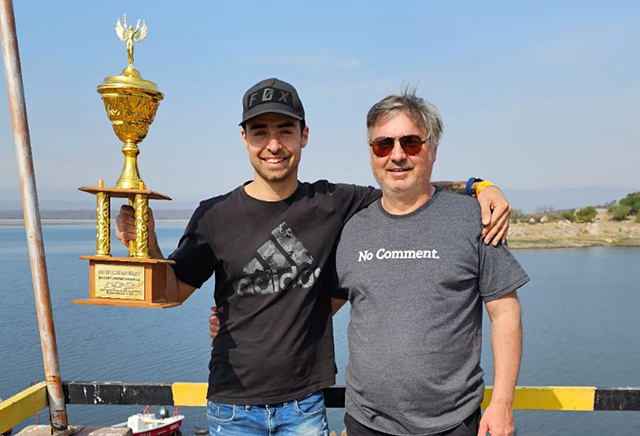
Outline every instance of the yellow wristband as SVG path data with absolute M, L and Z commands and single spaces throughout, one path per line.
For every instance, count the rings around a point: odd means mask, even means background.
M 478 197 L 482 189 L 486 188 L 485 187 L 493 185 L 494 184 L 489 181 L 483 181 L 477 186 L 476 191 L 476 197 Z

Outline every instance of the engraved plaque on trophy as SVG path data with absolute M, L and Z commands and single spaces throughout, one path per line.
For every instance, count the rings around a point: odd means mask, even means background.
M 147 189 L 139 174 L 137 157 L 140 152 L 138 146 L 146 136 L 163 96 L 155 83 L 143 79 L 133 65 L 134 42 L 140 42 L 146 37 L 147 29 L 146 22 L 138 20 L 136 27 L 127 24 L 125 14 L 122 24 L 119 17 L 116 24 L 116 32 L 120 40 L 126 42 L 128 65 L 119 76 L 107 77 L 97 89 L 101 96 L 108 116 L 112 124 L 114 132 L 123 143 L 124 165 L 122 172 L 114 187 L 105 187 L 103 181 L 99 180 L 98 187 L 79 187 L 81 191 L 97 195 L 97 246 L 95 255 L 80 256 L 90 262 L 90 291 L 88 300 L 74 300 L 75 304 L 145 307 L 158 308 L 174 307 L 181 303 L 170 300 L 166 294 L 166 269 L 173 261 L 152 259 L 148 255 L 148 230 L 149 200 L 171 200 L 168 196 Z M 136 240 L 129 243 L 129 257 L 115 257 L 111 255 L 110 212 L 112 198 L 124 198 L 135 209 Z

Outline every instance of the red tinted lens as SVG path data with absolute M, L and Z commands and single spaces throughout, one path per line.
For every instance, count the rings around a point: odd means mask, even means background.
M 380 137 L 373 140 L 372 139 L 371 146 L 375 155 L 379 157 L 383 157 L 389 155 L 393 149 L 395 139 L 390 137 Z
M 423 140 L 417 135 L 406 135 L 399 138 L 400 144 L 404 151 L 409 155 L 415 155 L 419 154 L 422 149 Z
M 418 155 L 422 149 L 422 144 L 425 142 L 417 135 L 406 135 L 398 138 L 401 146 L 405 153 L 409 155 Z M 384 157 L 389 155 L 393 149 L 396 138 L 390 137 L 380 137 L 374 139 L 371 143 L 375 156 Z

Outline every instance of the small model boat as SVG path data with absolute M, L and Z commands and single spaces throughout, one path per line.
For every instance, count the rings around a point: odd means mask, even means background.
M 173 435 L 178 433 L 184 417 L 176 412 L 170 417 L 168 411 L 163 407 L 160 408 L 159 413 L 160 417 L 158 418 L 155 413 L 151 413 L 150 408 L 148 407 L 142 412 L 129 417 L 126 423 L 118 423 L 112 427 L 128 427 L 132 429 L 133 435 L 142 436 L 166 436 Z

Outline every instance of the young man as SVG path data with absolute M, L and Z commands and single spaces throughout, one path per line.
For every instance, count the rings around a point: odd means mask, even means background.
M 454 436 L 474 435 L 511 436 L 514 430 L 512 407 L 521 354 L 520 308 L 515 290 L 528 281 L 528 277 L 505 245 L 492 246 L 483 244 L 479 207 L 471 198 L 438 190 L 430 181 L 442 128 L 440 115 L 435 107 L 411 93 L 387 97 L 372 107 L 367 118 L 371 168 L 383 194 L 382 198 L 356 214 L 345 226 L 337 247 L 336 274 L 343 296 L 352 303 L 348 333 L 350 355 L 346 373 L 345 423 L 349 436 L 422 435 Z M 495 369 L 493 398 L 480 420 L 480 409 L 484 393 L 483 372 L 480 366 L 482 301 L 489 313 Z
M 177 263 L 168 269 L 169 285 L 181 302 L 215 273 L 215 298 L 222 327 L 216 339 L 209 366 L 208 413 L 211 435 L 329 435 L 321 389 L 335 383 L 335 370 L 331 316 L 331 303 L 326 268 L 337 238 L 345 223 L 355 213 L 381 196 L 374 188 L 323 182 L 308 183 L 298 182 L 298 165 L 309 135 L 302 104 L 294 87 L 277 79 L 267 79 L 251 87 L 243 97 L 242 139 L 254 170 L 254 179 L 228 193 L 202 202 L 194 213 L 176 250 L 170 257 Z M 488 220 L 499 225 L 486 233 L 488 239 L 504 237 L 509 207 L 499 190 L 492 188 L 482 192 Z M 133 216 L 130 208 L 124 206 L 117 220 L 119 240 L 125 242 L 134 238 Z M 150 222 L 150 256 L 162 257 Z

